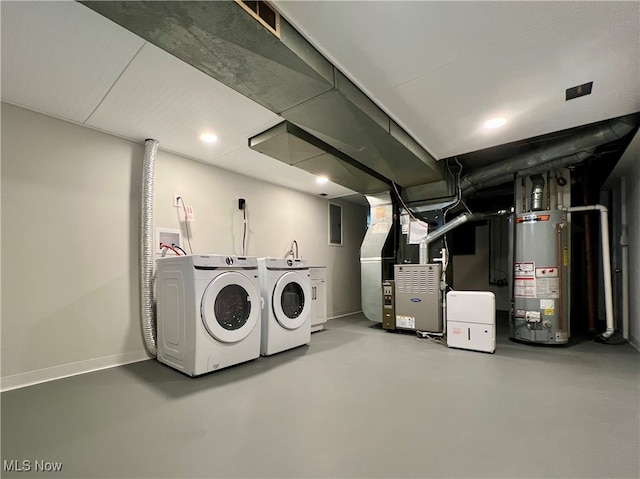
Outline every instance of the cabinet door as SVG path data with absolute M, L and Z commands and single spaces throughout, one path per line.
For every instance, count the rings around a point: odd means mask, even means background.
M 325 322 L 327 319 L 327 311 L 326 288 L 326 280 L 319 280 L 315 286 L 314 295 L 316 307 L 316 318 L 318 322 Z
M 315 331 L 322 329 L 322 325 L 327 319 L 327 301 L 326 268 L 322 267 L 310 267 L 310 275 L 312 290 L 311 295 L 312 299 L 311 318 L 311 324 L 312 328 L 316 326 Z

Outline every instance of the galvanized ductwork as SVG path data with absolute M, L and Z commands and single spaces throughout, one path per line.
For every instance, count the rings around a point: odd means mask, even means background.
M 140 237 L 140 277 L 141 299 L 141 318 L 144 341 L 148 351 L 154 358 L 157 354 L 156 335 L 156 327 L 154 313 L 153 288 L 153 267 L 154 251 L 153 244 L 154 240 L 153 233 L 153 204 L 155 161 L 159 142 L 153 139 L 146 139 L 145 144 L 143 167 L 141 212 Z
M 443 166 L 436 160 L 335 67 L 284 19 L 280 18 L 280 39 L 260 24 L 235 2 L 227 1 L 200 2 L 88 1 L 85 5 L 281 116 L 307 134 L 341 153 L 337 155 L 323 151 L 297 162 L 296 166 L 316 174 L 321 170 L 335 182 L 364 194 L 380 192 L 388 189 L 380 177 L 394 182 L 404 188 L 440 181 L 445 178 Z M 291 135 L 299 143 L 300 136 L 285 126 L 283 142 L 287 143 Z M 278 153 L 277 159 L 290 163 L 287 155 Z M 359 164 L 364 166 L 364 173 L 355 171 Z M 309 145 L 311 150 L 317 147 L 317 143 Z
M 472 171 L 463 177 L 461 183 L 463 194 L 468 195 L 482 189 L 510 182 L 519 177 L 535 175 L 549 170 L 562 168 L 579 163 L 590 157 L 598 146 L 620 139 L 636 127 L 634 122 L 627 117 L 621 117 L 591 127 L 587 127 L 579 134 L 572 137 L 554 142 L 548 146 Z
M 388 240 L 393 224 L 393 206 L 390 192 L 387 191 L 376 195 L 366 195 L 370 206 L 370 225 L 360 248 L 361 276 L 361 302 L 363 312 L 368 319 L 375 322 L 382 322 L 382 292 L 383 270 L 386 262 L 392 264 L 396 261 L 393 256 L 385 258 L 385 245 Z
M 389 181 L 381 175 L 364 165 L 311 135 L 288 121 L 285 121 L 249 139 L 249 147 L 261 153 L 318 175 L 327 175 L 334 182 L 366 195 L 388 191 L 391 186 Z

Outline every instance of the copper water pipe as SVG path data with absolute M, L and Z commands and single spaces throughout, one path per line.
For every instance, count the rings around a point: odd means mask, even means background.
M 564 264 L 563 260 L 562 241 L 562 229 L 566 225 L 563 223 L 556 223 L 557 237 L 557 253 L 558 275 L 559 284 L 558 293 L 558 331 L 564 331 L 563 304 L 563 280 L 562 269 Z
M 547 171 L 546 186 L 547 194 L 546 209 L 549 210 L 551 209 L 551 205 L 550 196 L 551 192 L 550 179 L 550 170 Z
M 591 221 L 590 214 L 588 211 L 584 216 L 585 242 L 586 273 L 587 279 L 587 320 L 588 318 L 587 329 L 590 333 L 596 331 L 596 314 L 594 302 L 597 294 L 595 287 L 593 261 L 593 251 L 591 231 Z M 585 205 L 589 204 L 588 190 L 588 186 L 586 182 L 586 175 L 583 175 L 583 202 Z

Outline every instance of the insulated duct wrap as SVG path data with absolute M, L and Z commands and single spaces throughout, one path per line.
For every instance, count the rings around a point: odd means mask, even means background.
M 153 203 L 155 162 L 159 141 L 152 139 L 146 139 L 143 166 L 141 213 L 140 235 L 141 233 L 140 253 L 141 317 L 143 335 L 148 352 L 154 357 L 157 357 L 156 334 L 156 328 L 154 314 L 153 289 L 153 257 L 154 253 L 153 244 Z
M 463 195 L 467 196 L 479 190 L 509 182 L 518 177 L 527 176 L 569 166 L 583 161 L 592 155 L 598 146 L 620 139 L 634 128 L 634 122 L 627 117 L 620 117 L 604 123 L 584 128 L 580 134 L 567 139 L 558 140 L 547 146 L 470 172 L 462 178 L 462 187 Z

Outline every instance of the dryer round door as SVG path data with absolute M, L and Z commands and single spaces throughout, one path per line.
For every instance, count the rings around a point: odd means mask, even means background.
M 296 271 L 289 271 L 280 276 L 275 285 L 272 298 L 272 307 L 276 320 L 285 328 L 291 330 L 299 328 L 306 320 L 310 313 L 311 303 L 310 285 L 308 278 Z
M 227 343 L 237 342 L 247 337 L 253 330 L 257 323 L 260 316 L 260 297 L 255 284 L 244 275 L 237 272 L 225 272 L 211 280 L 205 290 L 201 302 L 201 318 L 206 329 L 216 340 Z

